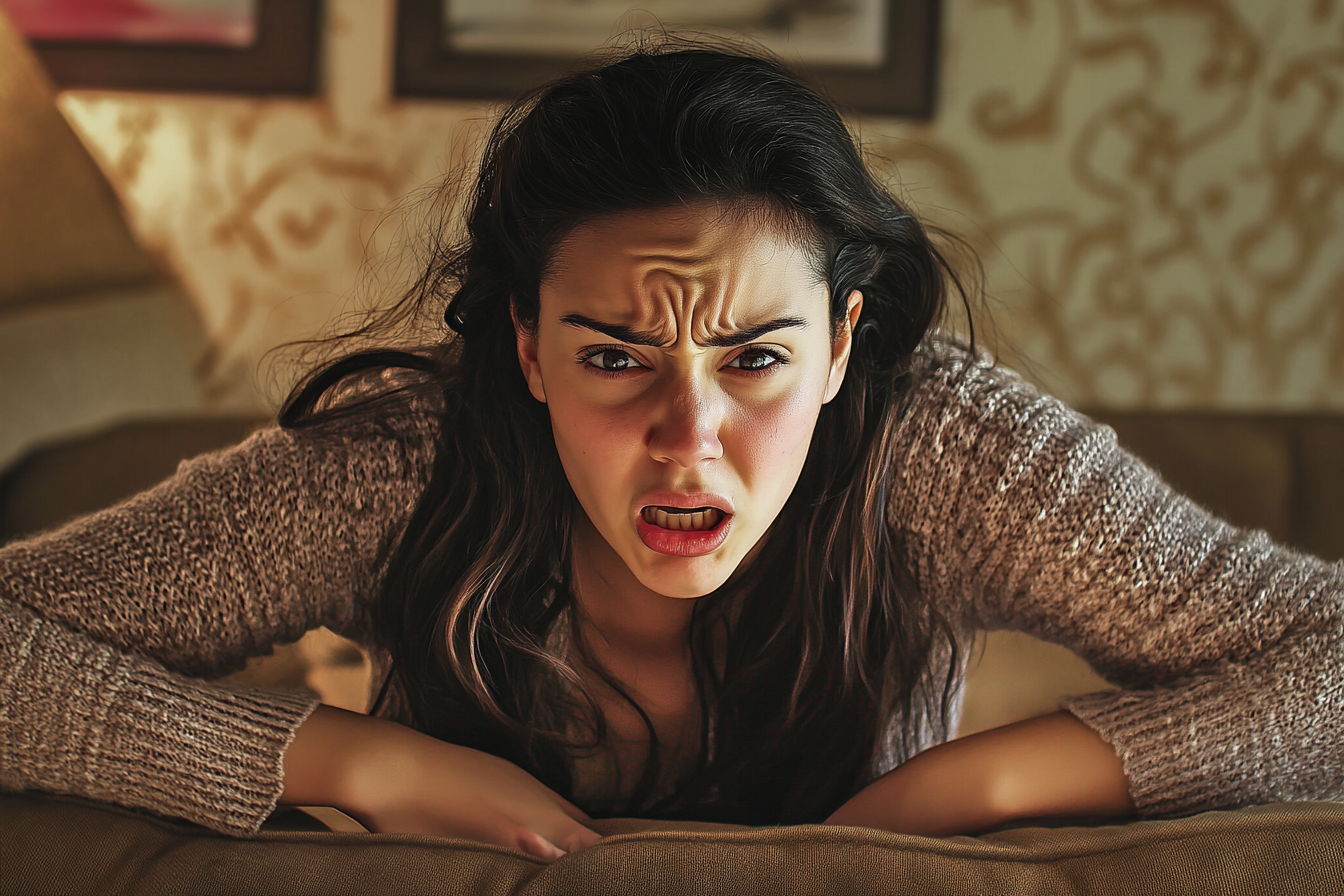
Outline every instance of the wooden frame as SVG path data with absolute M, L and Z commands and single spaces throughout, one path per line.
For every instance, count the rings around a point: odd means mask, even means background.
M 567 71 L 576 61 L 568 57 L 522 54 L 472 53 L 454 50 L 441 39 L 446 29 L 444 0 L 397 0 L 394 72 L 394 92 L 401 97 L 451 97 L 481 99 L 510 99 Z M 812 66 L 805 71 L 840 105 L 853 112 L 928 118 L 934 113 L 940 0 L 888 0 L 885 62 L 875 67 Z
M 246 47 L 173 44 L 40 40 L 31 41 L 34 48 L 57 87 L 155 91 L 218 92 L 256 94 L 314 95 L 318 89 L 321 0 L 259 0 L 257 7 L 256 40 Z

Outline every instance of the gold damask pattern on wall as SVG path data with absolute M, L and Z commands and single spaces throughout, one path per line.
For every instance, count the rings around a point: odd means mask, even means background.
M 893 184 L 923 215 L 970 240 L 985 262 L 1002 352 L 1063 399 L 1087 407 L 1344 409 L 1344 29 L 1344 3 L 1325 0 L 946 0 L 938 117 L 928 125 L 866 118 L 853 124 Z M 266 348 L 319 330 L 350 303 L 394 289 L 393 265 L 364 266 L 365 252 L 396 252 L 397 225 L 378 226 L 384 209 L 435 176 L 468 162 L 489 121 L 489 107 L 463 103 L 393 102 L 387 97 L 390 3 L 338 0 L 329 4 L 327 94 L 311 102 L 71 93 L 61 103 L 122 194 L 137 231 L 188 285 L 213 341 L 199 371 L 221 402 L 262 404 L 253 371 Z

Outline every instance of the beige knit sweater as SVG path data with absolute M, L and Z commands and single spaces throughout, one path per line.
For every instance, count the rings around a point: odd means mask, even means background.
M 1155 816 L 1292 799 L 1344 799 L 1344 564 L 1332 565 L 1272 544 L 1263 533 L 1234 530 L 1170 491 L 1158 476 L 1117 447 L 1113 433 L 1033 390 L 1011 371 L 980 364 L 958 377 L 960 358 L 922 383 L 903 429 L 892 514 L 908 532 L 909 560 L 928 595 L 966 628 L 1015 628 L 1073 648 L 1123 691 L 1070 698 L 1064 706 L 1116 746 L 1141 813 Z M 70 793 L 147 809 L 238 834 L 256 831 L 281 794 L 281 754 L 316 702 L 306 694 L 203 682 L 319 625 L 367 641 L 369 605 L 378 588 L 371 567 L 381 538 L 408 517 L 427 479 L 433 452 L 433 418 L 423 413 L 397 423 L 392 431 L 345 438 L 266 429 L 237 447 L 185 462 L 174 477 L 142 495 L 50 533 L 0 549 L 0 787 Z

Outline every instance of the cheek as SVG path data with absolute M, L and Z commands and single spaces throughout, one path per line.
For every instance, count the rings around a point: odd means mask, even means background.
M 636 461 L 642 447 L 628 417 L 612 410 L 580 402 L 560 400 L 550 402 L 549 408 L 558 451 L 570 482 L 585 505 L 610 490 L 601 488 L 605 484 L 609 484 Z
M 743 410 L 733 440 L 739 473 L 750 487 L 782 492 L 785 496 L 790 492 L 805 459 L 821 406 L 820 397 L 808 391 L 798 390 L 767 403 Z

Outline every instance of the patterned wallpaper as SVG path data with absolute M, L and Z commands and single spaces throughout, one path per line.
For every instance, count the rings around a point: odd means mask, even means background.
M 985 263 L 999 351 L 1060 397 L 1087 407 L 1344 409 L 1344 37 L 1344 2 L 1329 0 L 946 0 L 938 116 L 929 124 L 867 118 L 853 123 L 894 187 L 931 220 L 966 238 Z M 489 123 L 490 107 L 471 103 L 389 100 L 390 0 L 328 0 L 326 95 L 305 101 L 70 92 L 60 104 L 122 194 L 137 232 L 178 274 L 193 296 L 211 341 L 199 373 L 218 400 L 264 407 L 286 380 L 255 373 L 267 348 L 318 332 L 339 314 L 392 292 L 407 268 L 399 244 L 413 239 L 415 214 L 400 214 L 424 183 L 469 161 Z

